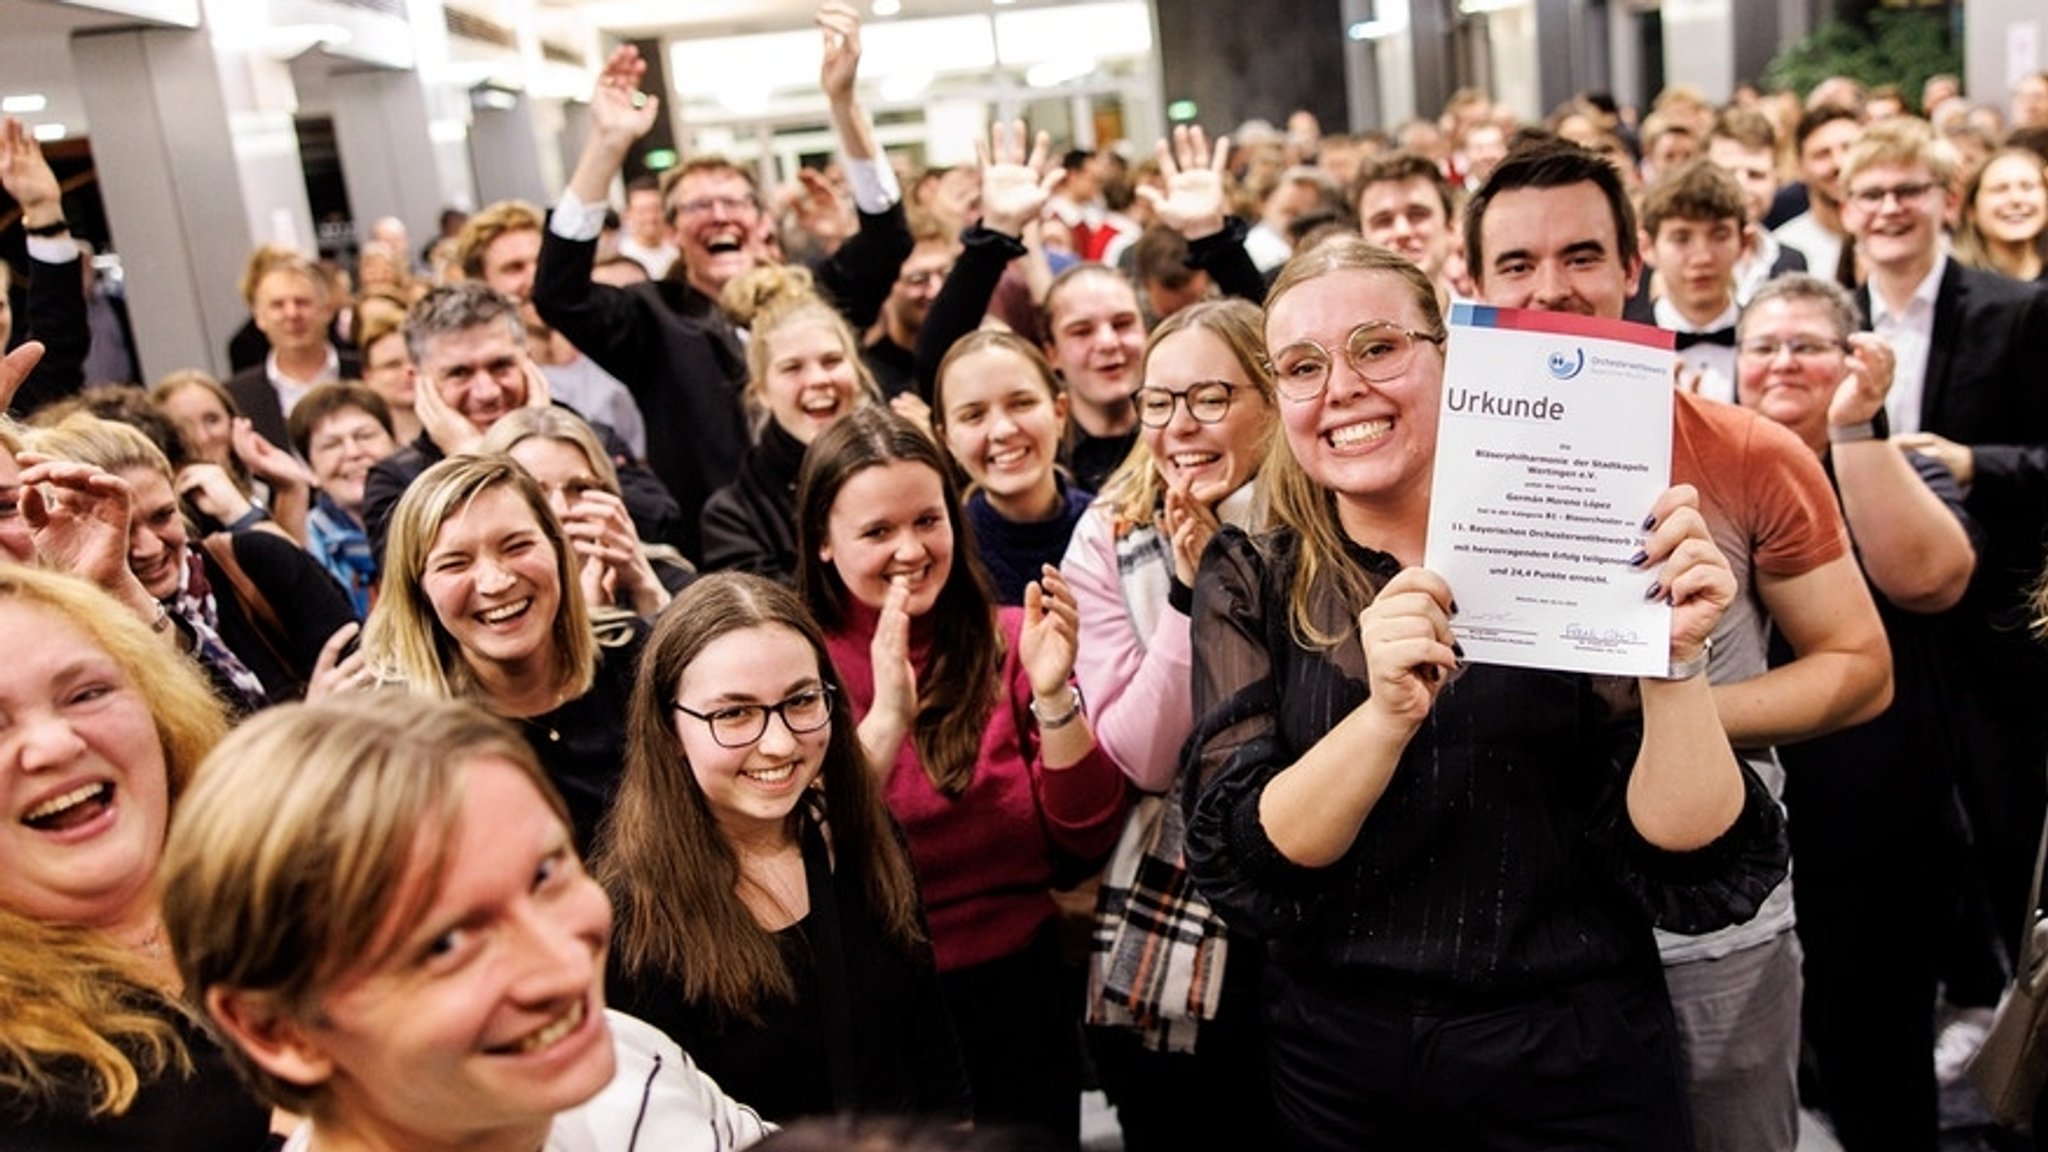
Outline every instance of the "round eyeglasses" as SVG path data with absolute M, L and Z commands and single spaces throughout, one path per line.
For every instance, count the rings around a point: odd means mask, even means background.
M 1167 426 L 1172 420 L 1177 405 L 1184 403 L 1192 419 L 1201 424 L 1214 424 L 1223 420 L 1228 414 L 1236 386 L 1222 381 L 1200 381 L 1181 391 L 1150 387 L 1141 388 L 1132 396 L 1140 422 L 1149 427 L 1159 428 Z
M 1352 371 L 1368 382 L 1382 382 L 1400 377 L 1409 370 L 1418 347 L 1424 343 L 1443 345 L 1445 336 L 1406 329 L 1384 320 L 1369 320 L 1351 329 L 1343 345 L 1343 358 Z M 1327 388 L 1334 359 L 1330 352 L 1314 341 L 1302 340 L 1279 349 L 1271 358 L 1277 390 L 1287 401 L 1304 402 L 1315 399 Z
M 769 716 L 778 716 L 791 733 L 799 735 L 817 731 L 827 726 L 832 719 L 831 692 L 829 686 L 821 685 L 794 694 L 774 704 L 734 704 L 701 713 L 679 702 L 672 704 L 675 709 L 706 724 L 714 741 L 725 748 L 745 748 L 760 740 L 765 733 Z

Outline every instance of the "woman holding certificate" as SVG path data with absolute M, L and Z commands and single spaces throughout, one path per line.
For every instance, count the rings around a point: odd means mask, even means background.
M 1459 662 L 1453 589 L 1422 567 L 1446 337 L 1432 285 L 1406 261 L 1354 238 L 1329 242 L 1290 262 L 1270 292 L 1265 328 L 1285 444 L 1269 456 L 1273 527 L 1256 536 L 1225 526 L 1206 555 L 1194 593 L 1194 765 L 1199 775 L 1186 833 L 1189 865 L 1200 887 L 1234 931 L 1261 937 L 1269 954 L 1265 1000 L 1276 1107 L 1288 1148 L 1690 1148 L 1678 1054 L 1651 926 L 1701 932 L 1748 917 L 1785 870 L 1783 817 L 1727 746 L 1703 675 L 1706 641 L 1734 585 L 1687 488 L 1668 489 L 1647 512 L 1638 564 L 1646 595 L 1671 602 L 1670 678 L 1633 681 Z

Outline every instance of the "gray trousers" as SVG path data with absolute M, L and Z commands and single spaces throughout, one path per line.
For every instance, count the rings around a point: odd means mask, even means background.
M 1764 943 L 1722 957 L 1666 965 L 1665 974 L 1680 1039 L 1697 1152 L 1794 1152 L 1798 1130 L 1797 1064 L 1799 1056 L 1802 955 L 1795 934 L 1789 930 Z

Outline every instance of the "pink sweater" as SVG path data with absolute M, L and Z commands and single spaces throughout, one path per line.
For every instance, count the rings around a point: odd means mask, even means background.
M 1001 671 L 1008 699 L 991 710 L 972 782 L 959 797 L 944 797 L 932 787 L 908 736 L 900 748 L 885 788 L 885 800 L 906 833 L 931 928 L 939 971 L 952 971 L 1006 957 L 1022 949 L 1056 912 L 1049 895 L 1055 852 L 1091 859 L 1106 855 L 1121 830 L 1124 801 L 1123 776 L 1099 746 L 1070 768 L 1049 771 L 1041 761 L 1036 727 L 1028 711 L 1032 688 L 1017 653 L 1022 609 L 1001 608 L 997 619 L 1005 650 Z M 856 603 L 847 627 L 826 637 L 829 653 L 850 695 L 855 715 L 864 717 L 874 698 L 870 648 L 876 613 Z M 913 623 L 912 657 L 922 677 L 929 667 L 931 627 L 928 617 Z

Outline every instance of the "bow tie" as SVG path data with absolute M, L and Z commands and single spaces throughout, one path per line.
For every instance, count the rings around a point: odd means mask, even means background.
M 1733 348 L 1736 344 L 1736 331 L 1733 326 L 1709 331 L 1697 332 L 1675 332 L 1676 349 L 1682 351 L 1699 344 L 1712 344 Z

